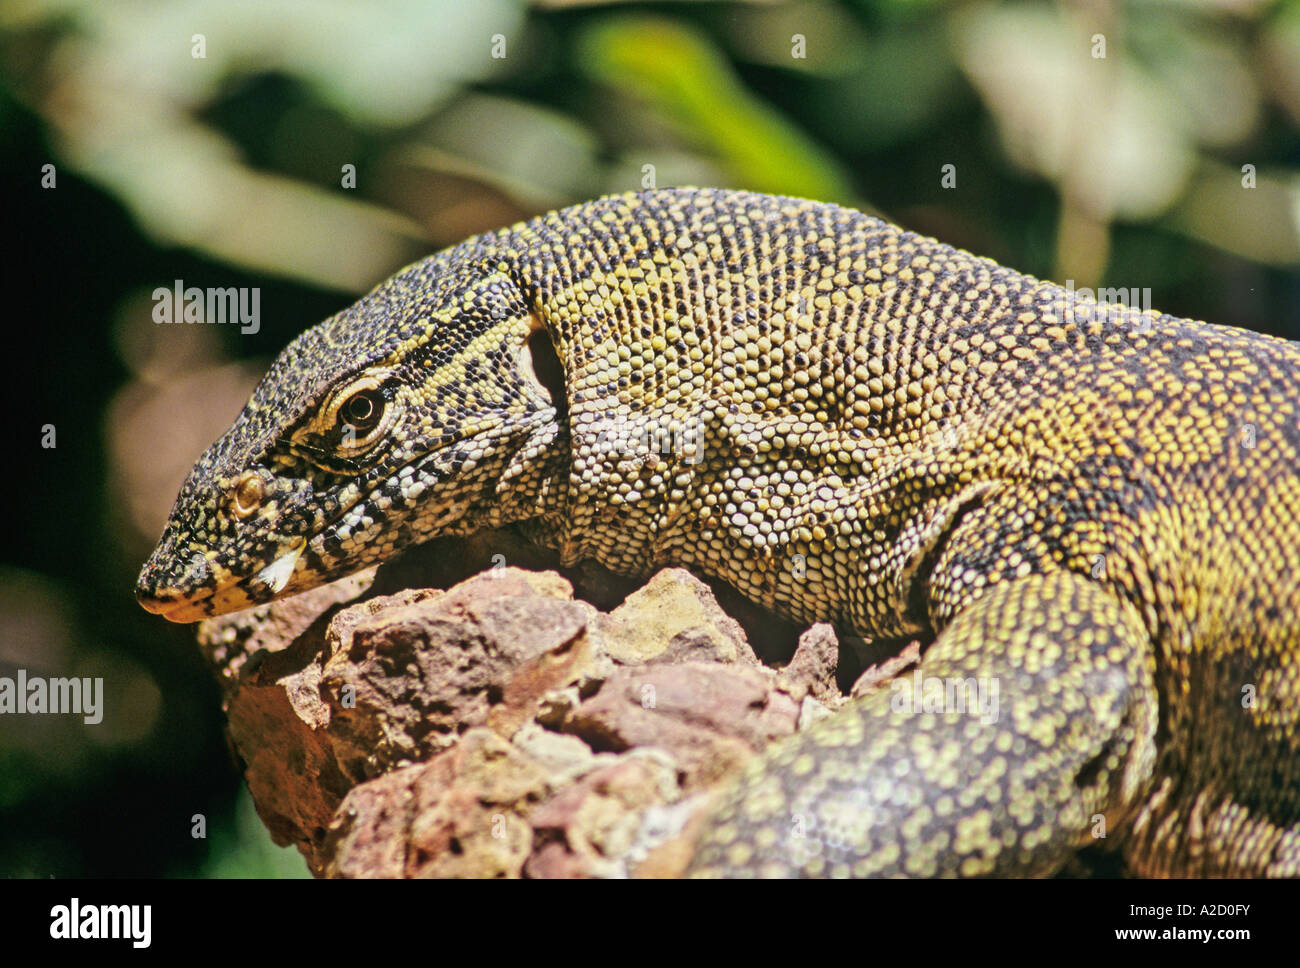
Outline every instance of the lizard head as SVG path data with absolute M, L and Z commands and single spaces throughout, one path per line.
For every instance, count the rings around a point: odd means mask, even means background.
M 481 237 L 420 262 L 395 276 L 353 306 L 301 335 L 279 356 L 232 427 L 201 456 L 183 483 L 158 545 L 140 572 L 135 593 L 143 607 L 176 622 L 192 622 L 302 591 L 383 560 L 405 545 L 440 534 L 464 532 L 509 511 L 510 500 L 528 501 L 541 485 L 542 466 L 563 431 L 563 378 L 545 330 L 489 237 Z

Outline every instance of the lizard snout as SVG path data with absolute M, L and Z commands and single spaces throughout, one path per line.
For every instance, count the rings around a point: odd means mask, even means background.
M 195 619 L 179 617 L 181 610 L 192 611 L 185 606 L 193 606 L 196 600 L 211 594 L 213 571 L 211 564 L 203 554 L 197 552 L 188 560 L 182 574 L 171 574 L 161 566 L 160 561 L 172 560 L 169 555 L 161 557 L 156 550 L 142 568 L 135 586 L 135 599 L 146 611 L 179 621 L 190 621 Z

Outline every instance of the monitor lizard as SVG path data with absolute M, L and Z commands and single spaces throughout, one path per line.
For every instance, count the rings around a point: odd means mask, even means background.
M 764 753 L 718 802 L 699 839 L 690 872 L 700 875 L 1049 875 L 1100 834 L 1140 874 L 1297 875 L 1300 858 L 1300 343 L 1095 301 L 841 206 L 737 191 L 666 189 L 601 198 L 477 237 L 418 262 L 288 345 L 232 427 L 196 462 L 137 584 L 139 602 L 173 621 L 188 622 L 292 594 L 389 558 L 409 543 L 513 522 L 568 563 L 591 557 L 616 572 L 640 575 L 673 563 L 715 576 L 779 614 L 879 639 L 921 636 L 927 641 L 915 694 L 883 687 Z M 981 687 L 997 707 L 964 708 Z

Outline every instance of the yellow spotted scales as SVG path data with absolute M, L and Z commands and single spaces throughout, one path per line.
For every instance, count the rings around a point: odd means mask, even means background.
M 569 563 L 590 557 L 619 572 L 642 575 L 673 562 L 716 576 L 779 613 L 881 640 L 917 636 L 929 643 L 910 687 L 884 686 L 759 757 L 718 804 L 694 854 L 693 873 L 731 875 L 1052 874 L 1083 844 L 1105 843 L 1135 872 L 1297 875 L 1300 860 L 1300 344 L 1090 300 L 851 210 L 808 201 L 729 191 L 678 189 L 603 198 L 472 239 L 410 267 L 285 349 L 232 428 L 203 455 L 188 478 L 136 592 L 145 608 L 185 622 L 297 592 L 385 559 L 412 542 L 514 521 Z M 948 701 L 929 704 L 936 681 Z

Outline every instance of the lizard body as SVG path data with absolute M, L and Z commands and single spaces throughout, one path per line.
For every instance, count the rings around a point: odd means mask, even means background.
M 602 198 L 470 240 L 407 268 L 350 308 L 300 336 L 280 356 L 233 427 L 198 460 L 136 588 L 142 605 L 184 622 L 291 594 L 374 563 L 423 538 L 515 522 L 570 563 L 589 557 L 628 575 L 678 563 L 718 577 L 777 612 L 875 638 L 924 637 L 923 680 L 992 687 L 999 709 L 908 708 L 898 689 L 879 689 L 762 755 L 722 799 L 696 849 L 694 873 L 730 875 L 1049 874 L 1102 829 L 1136 872 L 1297 875 L 1300 852 L 1300 345 L 1234 329 L 1075 299 L 1068 291 L 840 206 L 739 192 L 681 189 Z

